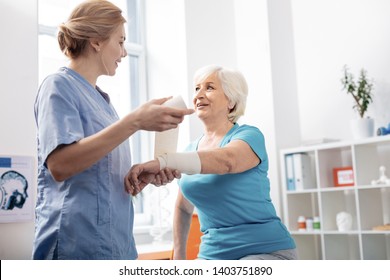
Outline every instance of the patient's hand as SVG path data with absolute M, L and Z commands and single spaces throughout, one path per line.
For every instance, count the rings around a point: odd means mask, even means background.
M 154 180 L 150 183 L 158 187 L 162 185 L 165 185 L 172 182 L 175 179 L 179 179 L 181 178 L 181 174 L 178 170 L 168 169 L 170 168 L 167 168 L 160 170 L 158 174 L 156 175 Z
M 125 177 L 124 183 L 126 192 L 134 196 L 140 192 L 149 184 L 154 184 L 155 186 L 159 186 L 164 185 L 171 182 L 176 178 L 180 178 L 181 176 L 180 172 L 166 168 L 160 171 L 160 164 L 158 160 L 153 160 L 142 164 L 137 164 L 131 167 L 128 173 Z

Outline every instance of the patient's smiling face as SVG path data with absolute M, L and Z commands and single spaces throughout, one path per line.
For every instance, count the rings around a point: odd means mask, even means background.
M 197 82 L 195 86 L 195 95 L 193 101 L 194 106 L 197 114 L 200 119 L 205 120 L 217 120 L 221 118 L 226 119 L 226 117 L 229 112 L 228 105 L 229 105 L 229 101 L 223 90 L 222 85 L 220 81 L 216 72 L 215 72 L 202 80 Z

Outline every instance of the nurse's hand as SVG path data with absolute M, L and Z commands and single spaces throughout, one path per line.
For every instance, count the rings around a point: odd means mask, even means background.
M 160 99 L 154 99 L 144 104 L 135 110 L 124 119 L 128 118 L 129 123 L 137 126 L 138 130 L 157 131 L 163 131 L 175 128 L 183 121 L 185 116 L 196 112 L 192 109 L 182 109 L 165 106 L 162 104 L 171 98 L 162 98 Z M 134 115 L 135 119 L 131 117 L 129 117 Z

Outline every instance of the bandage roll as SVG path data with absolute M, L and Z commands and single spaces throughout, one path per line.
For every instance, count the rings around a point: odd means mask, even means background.
M 178 139 L 179 133 L 179 125 L 178 127 L 168 130 L 160 132 L 155 132 L 155 138 L 154 157 L 156 157 L 166 153 L 175 153 L 177 150 Z M 180 96 L 176 96 L 166 101 L 163 105 L 165 106 L 182 109 L 186 109 L 187 107 L 182 97 Z
M 199 156 L 197 152 L 184 152 L 182 153 L 174 153 L 164 154 L 157 157 L 160 163 L 160 169 L 163 169 L 167 167 L 171 169 L 175 169 L 183 173 L 191 175 L 192 174 L 201 174 L 201 162 Z

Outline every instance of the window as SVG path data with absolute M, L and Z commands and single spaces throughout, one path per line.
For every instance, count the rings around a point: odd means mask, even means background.
M 129 55 L 122 60 L 121 64 L 113 77 L 101 76 L 98 81 L 98 85 L 106 92 L 110 94 L 110 98 L 120 117 L 133 110 L 148 99 L 146 92 L 146 81 L 144 33 L 144 29 L 142 20 L 143 16 L 143 1 L 139 0 L 112 0 L 110 1 L 122 9 L 122 13 L 127 20 L 126 29 L 127 40 L 124 44 Z M 62 66 L 67 65 L 67 58 L 63 55 L 58 46 L 56 35 L 57 35 L 57 27 L 61 22 L 66 21 L 72 9 L 83 0 L 38 0 L 39 40 L 39 82 Z M 151 145 L 148 136 L 145 132 L 139 131 L 130 138 L 130 143 L 133 163 L 144 161 L 149 158 L 150 149 Z M 150 212 L 146 206 L 145 200 L 148 195 L 148 189 L 144 191 L 135 198 L 136 225 L 148 224 L 151 220 Z

